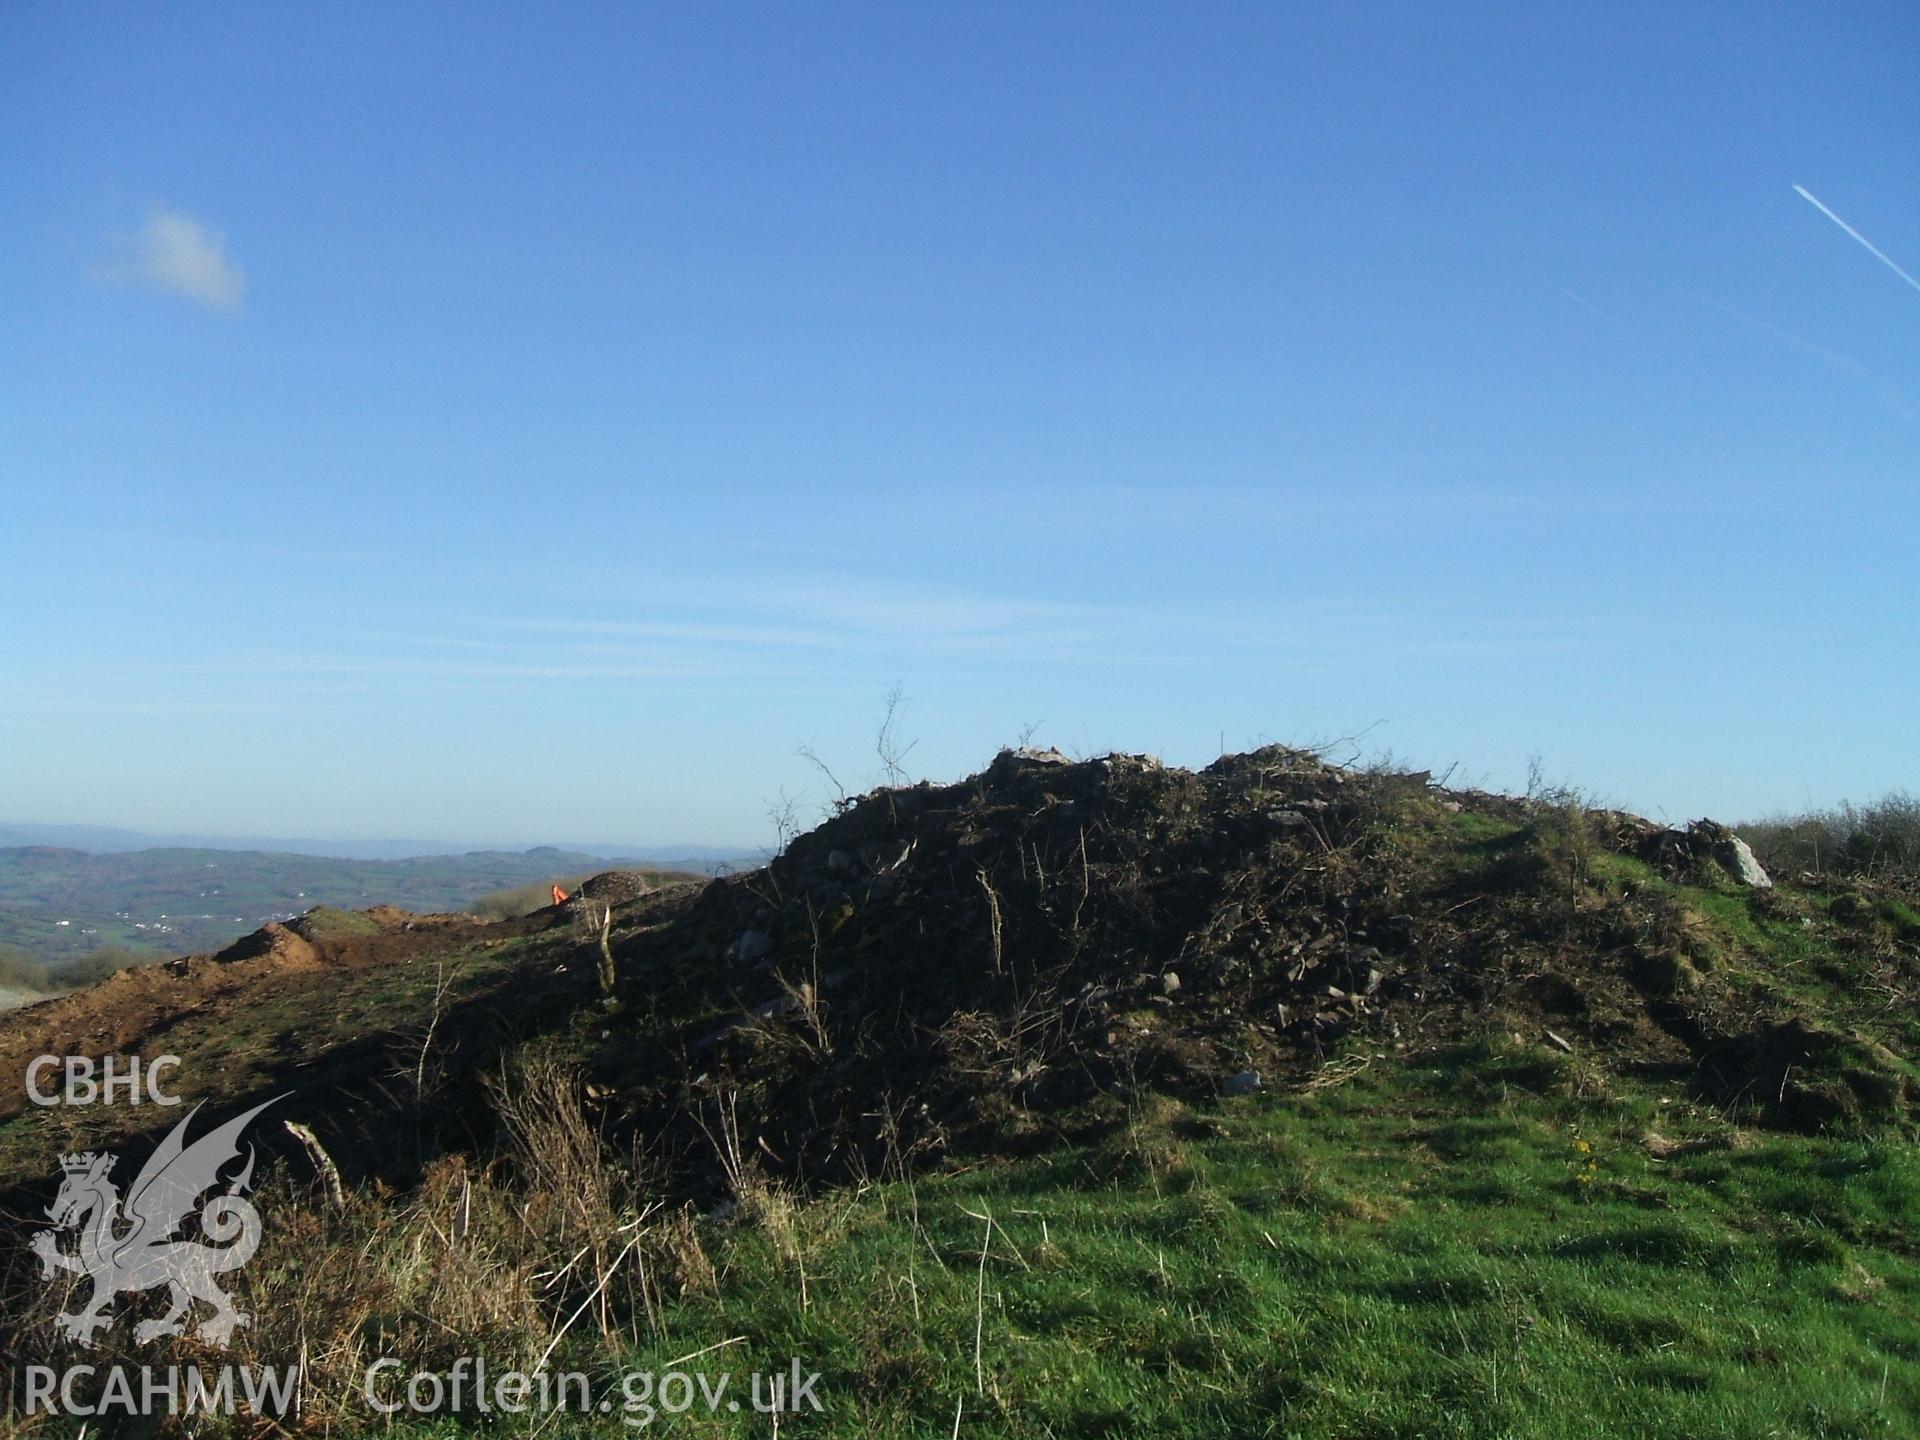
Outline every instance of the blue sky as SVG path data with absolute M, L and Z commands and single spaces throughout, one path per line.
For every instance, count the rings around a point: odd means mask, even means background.
M 758 844 L 777 791 L 823 799 L 800 743 L 859 785 L 878 778 L 871 739 L 889 686 L 902 686 L 915 772 L 957 777 L 1034 723 L 1040 741 L 1204 763 L 1226 748 L 1370 731 L 1364 747 L 1514 786 L 1536 752 L 1549 773 L 1651 814 L 1738 816 L 1919 785 L 1920 291 L 1799 194 L 1801 185 L 1909 274 L 1920 268 L 1920 13 L 1907 6 L 403 6 L 8 6 L 0 17 L 0 489 L 1 819 L 233 833 Z

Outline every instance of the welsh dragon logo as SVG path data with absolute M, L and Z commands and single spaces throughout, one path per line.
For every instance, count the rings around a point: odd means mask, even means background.
M 124 1203 L 111 1177 L 117 1158 L 113 1153 L 63 1155 L 64 1181 L 46 1213 L 59 1229 L 39 1230 L 31 1240 L 46 1279 L 63 1269 L 93 1279 L 92 1301 L 78 1312 L 57 1316 L 58 1329 L 83 1346 L 92 1347 L 98 1332 L 114 1323 L 108 1310 L 117 1296 L 167 1287 L 171 1306 L 164 1317 L 141 1322 L 134 1329 L 139 1343 L 184 1333 L 186 1318 L 196 1300 L 212 1305 L 216 1312 L 197 1326 L 196 1336 L 224 1349 L 235 1329 L 251 1321 L 215 1283 L 215 1276 L 238 1269 L 254 1255 L 261 1237 L 260 1214 L 244 1194 L 251 1184 L 255 1157 L 249 1145 L 244 1169 L 198 1210 L 200 1232 L 211 1244 L 176 1238 L 203 1193 L 220 1183 L 220 1171 L 240 1156 L 240 1134 L 276 1097 L 189 1143 L 185 1137 L 198 1105 L 161 1142 L 133 1182 Z M 76 1253 L 61 1251 L 60 1232 L 78 1231 Z

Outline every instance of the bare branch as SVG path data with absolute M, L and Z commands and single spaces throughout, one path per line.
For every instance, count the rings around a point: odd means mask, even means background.
M 896 681 L 886 695 L 883 717 L 876 736 L 876 749 L 887 785 L 898 787 L 908 783 L 904 762 L 919 742 L 915 739 L 902 745 L 898 726 L 906 701 L 902 685 Z
M 832 788 L 834 795 L 834 808 L 843 810 L 849 802 L 849 793 L 811 744 L 802 744 L 797 749 L 798 756 L 813 765 L 823 776 Z

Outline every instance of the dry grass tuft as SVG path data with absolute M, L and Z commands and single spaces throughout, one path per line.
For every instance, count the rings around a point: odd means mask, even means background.
M 668 1295 L 715 1288 L 715 1271 L 687 1210 L 668 1211 L 637 1189 L 635 1167 L 610 1156 L 582 1107 L 578 1076 L 543 1055 L 513 1057 L 487 1085 L 508 1143 L 501 1161 L 476 1169 L 458 1155 L 433 1163 L 413 1190 L 397 1196 L 376 1182 L 333 1198 L 321 1183 L 296 1184 L 282 1167 L 264 1174 L 256 1196 L 265 1224 L 260 1249 L 244 1269 L 228 1277 L 236 1305 L 253 1316 L 222 1360 L 275 1367 L 301 1357 L 301 1421 L 323 1427 L 366 1418 L 361 1390 L 370 1364 L 392 1355 L 405 1371 L 448 1372 L 456 1360 L 485 1353 L 490 1367 L 536 1370 L 572 1335 L 611 1338 L 656 1321 Z M 91 1289 L 85 1278 L 63 1274 L 67 1286 L 47 1284 L 31 1254 L 16 1246 L 0 1300 L 12 1321 L 5 1336 L 16 1364 L 61 1363 L 52 1322 L 56 1311 L 77 1309 Z M 213 1352 L 190 1335 L 135 1347 L 134 1322 L 158 1313 L 163 1299 L 126 1300 L 89 1362 L 98 1366 L 206 1363 Z

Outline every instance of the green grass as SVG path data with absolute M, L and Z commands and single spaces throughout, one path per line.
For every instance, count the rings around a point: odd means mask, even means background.
M 1312 1096 L 1227 1103 L 1195 1112 L 1161 1099 L 1114 1137 L 1038 1157 L 820 1199 L 794 1214 L 789 1244 L 780 1226 L 708 1228 L 720 1288 L 669 1304 L 661 1333 L 622 1356 L 578 1345 L 569 1363 L 611 1376 L 622 1368 L 657 1369 L 706 1346 L 742 1338 L 685 1370 L 773 1370 L 793 1355 L 818 1372 L 825 1412 L 790 1433 L 856 1436 L 950 1435 L 958 1404 L 963 1435 L 1056 1436 L 1549 1437 L 1906 1436 L 1920 1429 L 1920 1156 L 1906 1143 L 1772 1137 L 1656 1161 L 1642 1136 L 1726 1138 L 1714 1116 L 1658 1091 L 1603 1101 L 1558 1093 L 1577 1078 L 1565 1059 L 1489 1044 L 1420 1071 L 1377 1060 L 1347 1085 Z M 698 1433 L 764 1434 L 764 1418 L 722 1413 Z

